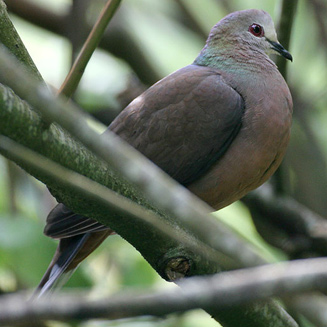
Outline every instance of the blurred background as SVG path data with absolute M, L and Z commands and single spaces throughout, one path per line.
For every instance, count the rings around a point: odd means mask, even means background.
M 81 107 L 99 119 L 105 126 L 134 98 L 146 88 L 164 76 L 192 62 L 200 51 L 212 26 L 231 11 L 253 8 L 263 9 L 271 14 L 278 28 L 282 2 L 278 0 L 123 0 L 120 8 L 112 21 L 100 46 L 91 59 L 74 99 Z M 294 103 L 294 120 L 291 144 L 277 181 L 283 193 L 294 198 L 325 218 L 327 211 L 327 173 L 326 169 L 327 147 L 327 4 L 325 0 L 299 0 L 288 50 L 293 54 L 294 62 L 288 65 L 287 78 L 292 91 Z M 0 157 L 0 293 L 34 288 L 38 283 L 51 259 L 57 243 L 42 234 L 47 214 L 56 203 L 45 186 L 27 175 L 16 166 Z M 12 21 L 46 82 L 54 88 L 59 88 L 69 70 L 70 66 L 104 5 L 104 0 L 6 0 Z M 129 288 L 174 287 L 161 279 L 135 250 L 118 236 L 111 236 L 98 250 L 81 265 L 66 287 L 87 288 L 95 298 Z M 255 230 L 248 208 L 241 203 L 236 203 L 216 213 L 217 219 L 222 219 L 255 245 L 260 252 L 270 261 L 282 260 L 293 256 L 267 244 Z M 85 326 L 217 326 L 216 322 L 200 309 L 183 315 L 174 315 L 163 320 L 142 318 L 112 322 L 102 321 L 81 324 Z M 57 323 L 52 326 L 67 326 Z

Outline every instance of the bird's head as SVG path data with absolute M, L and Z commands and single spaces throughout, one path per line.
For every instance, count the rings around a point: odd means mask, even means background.
M 230 51 L 229 55 L 233 56 L 234 53 L 241 56 L 251 54 L 255 56 L 256 53 L 264 53 L 268 55 L 276 53 L 292 61 L 292 56 L 278 41 L 276 32 L 272 18 L 268 13 L 262 10 L 250 9 L 251 10 L 246 10 L 234 12 L 226 16 L 213 27 L 208 38 L 206 48 L 213 53 L 217 51 Z

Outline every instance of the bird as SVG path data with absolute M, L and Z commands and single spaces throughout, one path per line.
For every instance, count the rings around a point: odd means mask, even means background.
M 217 211 L 243 197 L 247 193 L 263 184 L 276 171 L 282 160 L 289 142 L 293 108 L 292 99 L 288 86 L 275 64 L 270 58 L 270 54 L 279 54 L 292 62 L 292 56 L 278 41 L 273 21 L 270 15 L 262 10 L 250 9 L 231 13 L 219 21 L 211 30 L 205 45 L 193 63 L 174 72 L 156 83 L 135 99 L 121 112 L 109 126 L 108 130 L 115 133 L 135 148 L 177 181 Z M 116 232 L 92 219 L 75 213 L 63 203 L 59 203 L 48 215 L 44 233 L 48 236 L 59 240 L 59 244 L 52 260 L 37 289 L 38 297 L 44 296 L 67 279 L 82 261 L 110 235 Z M 105 131 L 100 137 L 107 136 Z

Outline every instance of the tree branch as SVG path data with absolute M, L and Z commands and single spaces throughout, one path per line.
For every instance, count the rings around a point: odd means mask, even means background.
M 92 55 L 99 43 L 102 38 L 104 32 L 106 28 L 120 4 L 121 0 L 108 0 L 99 17 L 91 31 L 81 50 L 72 67 L 63 84 L 57 94 L 63 94 L 67 97 L 70 98 L 75 91 L 83 75 L 85 69 Z
M 0 323 L 9 324 L 18 323 L 28 320 L 36 321 L 41 319 L 56 320 L 82 320 L 98 318 L 116 319 L 146 315 L 161 316 L 175 312 L 179 312 L 198 308 L 202 308 L 209 311 L 213 308 L 226 311 L 232 307 L 244 305 L 261 300 L 265 300 L 273 296 L 285 296 L 289 298 L 296 293 L 318 290 L 327 290 L 327 259 L 321 258 L 319 259 L 309 259 L 245 269 L 231 272 L 220 273 L 216 275 L 203 277 L 195 277 L 179 282 L 181 289 L 174 289 L 166 291 L 150 291 L 143 293 L 130 292 L 113 295 L 110 298 L 90 301 L 80 294 L 76 295 L 53 296 L 47 301 L 26 302 L 25 295 L 4 296 L 0 301 Z M 327 326 L 327 316 L 319 314 L 315 319 L 318 326 Z M 297 302 L 303 306 L 303 299 L 310 300 L 305 295 L 293 298 L 293 302 Z M 327 303 L 320 302 L 319 313 L 327 310 Z M 275 321 L 265 326 L 285 326 Z M 296 326 L 296 323 L 289 321 L 288 326 Z
M 242 200 L 250 210 L 257 228 L 266 241 L 286 252 L 292 258 L 298 254 L 302 253 L 312 253 L 316 256 L 327 256 L 327 220 L 293 199 L 285 196 L 277 196 L 273 191 L 272 187 L 267 184 L 245 196 Z
M 279 40 L 283 46 L 287 49 L 289 49 L 291 36 L 292 27 L 294 22 L 295 13 L 297 8 L 298 0 L 293 0 L 291 1 L 287 0 L 283 0 L 282 3 L 281 13 L 280 18 L 278 30 L 278 34 Z M 287 81 L 287 62 L 281 57 L 277 57 L 277 63 L 279 70 Z
M 278 30 L 278 34 L 279 40 L 283 46 L 287 49 L 289 49 L 292 28 L 296 11 L 298 0 L 293 0 L 291 1 L 287 0 L 283 0 L 282 2 Z M 275 191 L 280 194 L 285 193 L 285 179 L 289 177 L 286 174 L 285 169 L 283 163 L 282 163 L 275 173 L 273 177 L 275 182 Z M 276 61 L 279 71 L 287 82 L 287 63 L 285 59 L 278 55 Z
M 206 258 L 211 261 L 220 261 L 222 258 L 214 251 L 205 244 L 201 243 L 196 244 L 189 240 L 185 232 L 169 225 L 162 221 L 159 216 L 152 211 L 148 210 L 127 198 L 107 188 L 80 174 L 78 174 L 36 153 L 4 136 L 0 136 L 0 152 L 5 154 L 16 162 L 20 162 L 23 166 L 32 168 L 45 176 L 49 179 L 54 179 L 58 181 L 65 187 L 74 190 L 78 190 L 84 197 L 108 207 L 107 210 L 113 214 L 122 214 L 132 219 L 150 225 L 151 230 L 155 228 L 156 232 L 163 233 L 170 238 L 189 247 L 191 251 Z

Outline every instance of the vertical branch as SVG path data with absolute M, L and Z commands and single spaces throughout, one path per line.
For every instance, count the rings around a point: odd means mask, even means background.
M 324 49 L 326 54 L 327 54 L 327 23 L 326 19 L 327 11 L 327 5 L 325 1 L 323 0 L 322 1 L 318 0 L 312 0 L 307 3 L 312 7 L 316 20 L 317 27 L 319 35 L 322 45 L 322 49 Z
M 280 17 L 279 21 L 278 36 L 280 43 L 287 49 L 289 49 L 290 43 L 291 33 L 293 25 L 295 13 L 297 8 L 298 0 L 283 0 L 282 3 Z M 285 182 L 284 184 L 285 173 L 282 164 L 276 172 L 274 176 L 274 182 L 275 182 L 274 186 L 277 193 L 281 194 L 285 193 Z M 287 63 L 285 59 L 279 56 L 277 57 L 277 63 L 279 70 L 285 79 L 287 81 Z
M 279 40 L 282 45 L 287 49 L 289 49 L 290 43 L 291 33 L 293 25 L 295 13 L 297 8 L 298 0 L 283 0 L 282 5 L 279 23 L 278 34 Z M 284 76 L 285 80 L 287 80 L 287 62 L 282 57 L 278 57 L 277 62 L 278 67 L 282 75 Z

